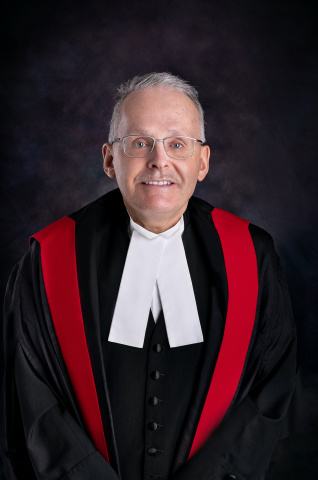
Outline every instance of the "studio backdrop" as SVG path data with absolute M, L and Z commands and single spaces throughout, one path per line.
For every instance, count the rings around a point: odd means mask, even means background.
M 47 225 L 82 206 L 117 186 L 103 173 L 101 148 L 107 137 L 115 90 L 118 85 L 132 76 L 153 72 L 167 71 L 186 79 L 197 88 L 205 114 L 207 143 L 211 146 L 211 162 L 208 177 L 197 187 L 196 195 L 219 207 L 245 218 L 269 231 L 273 237 L 287 277 L 297 328 L 305 394 L 306 414 L 302 411 L 302 447 L 297 447 L 311 463 L 317 454 L 318 444 L 310 435 L 317 424 L 315 401 L 318 384 L 317 340 L 318 336 L 317 273 L 318 256 L 317 191 L 318 164 L 315 160 L 317 114 L 317 13 L 314 3 L 307 1 L 271 2 L 239 1 L 189 1 L 185 0 L 136 2 L 120 1 L 57 1 L 9 2 L 2 15 L 2 94 L 1 219 L 1 302 L 10 271 L 28 249 L 28 237 Z M 298 478 L 297 468 L 305 468 L 300 460 L 290 471 L 290 478 Z M 275 465 L 271 478 L 278 478 L 279 466 Z

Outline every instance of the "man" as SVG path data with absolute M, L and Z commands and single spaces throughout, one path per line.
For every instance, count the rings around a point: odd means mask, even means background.
M 100 479 L 111 480 L 172 479 L 177 480 L 264 479 L 294 387 L 295 373 L 295 333 L 287 290 L 271 237 L 261 229 L 192 196 L 197 182 L 203 180 L 209 169 L 209 147 L 205 145 L 203 113 L 194 88 L 171 74 L 161 73 L 136 77 L 119 88 L 110 129 L 109 142 L 103 146 L 104 170 L 109 177 L 116 178 L 119 187 L 77 212 L 56 222 L 35 235 L 29 251 L 16 267 L 9 281 L 5 307 L 5 345 L 6 367 L 4 398 L 3 455 L 7 479 Z

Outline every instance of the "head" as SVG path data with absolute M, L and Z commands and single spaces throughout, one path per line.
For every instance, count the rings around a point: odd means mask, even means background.
M 119 87 L 110 127 L 109 140 L 103 147 L 104 169 L 109 177 L 116 178 L 127 209 L 133 220 L 150 230 L 159 232 L 173 226 L 181 217 L 195 188 L 197 181 L 202 181 L 208 172 L 210 151 L 208 146 L 195 141 L 193 155 L 187 159 L 170 158 L 162 142 L 156 142 L 152 151 L 147 157 L 128 157 L 124 152 L 123 141 L 113 141 L 128 135 L 147 135 L 159 140 L 172 136 L 189 137 L 205 142 L 203 111 L 198 99 L 197 91 L 185 81 L 168 73 L 154 73 L 141 77 L 136 77 Z M 179 143 L 173 145 L 180 147 Z

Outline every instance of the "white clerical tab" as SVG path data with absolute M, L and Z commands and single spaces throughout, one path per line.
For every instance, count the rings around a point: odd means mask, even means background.
M 109 341 L 142 348 L 149 315 L 150 307 L 156 322 L 162 306 L 170 347 L 174 347 L 202 342 L 203 336 L 191 280 L 181 236 L 184 228 L 183 216 L 180 221 L 173 227 L 165 232 L 156 234 L 145 229 L 131 220 L 132 236 L 127 255 L 109 335 Z

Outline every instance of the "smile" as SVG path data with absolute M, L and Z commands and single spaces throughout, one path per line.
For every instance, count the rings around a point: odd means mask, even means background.
M 158 186 L 165 185 L 171 185 L 172 183 L 173 182 L 163 181 L 152 181 L 148 182 L 143 182 L 147 185 L 160 185 Z

